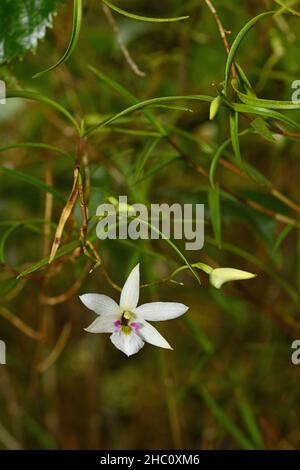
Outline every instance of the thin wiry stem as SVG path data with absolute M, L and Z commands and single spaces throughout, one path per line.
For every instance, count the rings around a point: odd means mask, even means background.
M 108 20 L 114 32 L 121 51 L 126 61 L 130 68 L 137 76 L 143 77 L 147 74 L 145 72 L 141 71 L 137 64 L 134 61 L 128 49 L 125 44 L 121 34 L 118 26 L 109 8 L 104 4 L 102 4 L 102 9 Z
M 220 185 L 220 189 L 230 195 L 235 199 L 242 204 L 252 208 L 260 212 L 277 221 L 288 225 L 292 225 L 299 228 L 299 222 L 295 219 L 266 208 L 260 204 L 255 202 L 248 198 L 244 198 L 227 187 L 221 184 Z M 209 176 L 208 172 L 203 166 L 198 163 L 194 162 L 192 158 L 170 137 L 167 137 L 167 139 L 170 144 L 181 156 L 186 162 L 190 166 L 205 177 L 208 178 Z
M 43 373 L 47 371 L 57 360 L 62 353 L 70 336 L 71 330 L 71 325 L 70 323 L 66 323 L 63 328 L 59 337 L 53 349 L 50 353 L 42 362 L 38 363 L 36 367 L 36 371 L 39 373 Z
M 229 54 L 230 50 L 230 46 L 228 41 L 227 38 L 227 34 L 231 34 L 229 32 L 225 30 L 221 21 L 215 8 L 210 0 L 204 0 L 206 4 L 211 12 L 214 18 L 218 28 L 219 32 L 224 44 L 227 54 Z M 232 65 L 232 77 L 235 78 L 237 77 L 236 70 L 234 62 Z

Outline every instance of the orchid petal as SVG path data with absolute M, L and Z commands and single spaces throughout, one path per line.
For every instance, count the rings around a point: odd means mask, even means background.
M 151 303 L 147 303 L 140 306 L 135 309 L 134 312 L 139 317 L 145 320 L 154 321 L 160 321 L 173 319 L 178 317 L 182 315 L 187 311 L 189 307 L 181 303 L 171 302 L 153 302 Z
M 116 328 L 114 324 L 116 317 L 115 315 L 104 315 L 106 316 L 101 316 L 97 317 L 95 321 L 91 324 L 84 330 L 90 333 L 112 333 Z
M 96 294 L 90 293 L 92 294 L 84 294 L 79 297 L 82 302 L 85 306 L 99 315 L 115 315 L 119 312 L 119 307 L 117 303 L 112 299 L 106 295 Z
M 144 341 L 136 333 L 132 332 L 129 334 L 125 334 L 121 332 L 114 332 L 110 337 L 111 341 L 117 349 L 125 353 L 128 357 L 137 353 L 144 345 Z
M 152 345 L 167 349 L 173 349 L 161 334 L 159 333 L 157 329 L 153 327 L 150 323 L 144 321 L 140 329 L 139 330 L 139 334 L 142 338 L 143 340 Z
M 139 263 L 131 272 L 128 277 L 124 285 L 121 293 L 120 302 L 120 306 L 125 310 L 130 310 L 134 309 L 137 305 L 139 298 L 139 286 L 140 280 Z

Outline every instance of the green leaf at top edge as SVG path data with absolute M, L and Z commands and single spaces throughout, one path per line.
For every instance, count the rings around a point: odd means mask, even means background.
M 58 5 L 66 0 L 1 0 L 0 5 L 0 64 L 10 61 L 16 57 L 22 57 L 28 51 L 36 48 L 39 40 L 45 36 L 47 28 L 52 26 L 52 20 Z

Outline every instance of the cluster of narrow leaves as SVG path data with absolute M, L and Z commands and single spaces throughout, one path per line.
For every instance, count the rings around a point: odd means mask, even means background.
M 149 141 L 137 167 L 136 179 L 138 178 L 157 143 L 162 139 L 170 139 L 171 132 L 155 115 L 151 108 L 158 107 L 187 111 L 188 108 L 181 106 L 180 101 L 211 103 L 210 118 L 215 119 L 221 106 L 225 108 L 229 118 L 230 137 L 216 149 L 212 156 L 209 173 L 210 187 L 208 193 L 211 220 L 217 244 L 221 247 L 221 197 L 227 190 L 216 182 L 216 173 L 220 158 L 226 153 L 233 164 L 241 171 L 280 201 L 285 203 L 290 208 L 296 207 L 294 203 L 274 188 L 269 180 L 253 166 L 243 160 L 240 149 L 240 138 L 248 133 L 258 133 L 268 140 L 273 140 L 273 134 L 288 134 L 289 130 L 300 131 L 298 122 L 279 111 L 299 109 L 300 105 L 291 101 L 268 100 L 257 97 L 244 71 L 236 61 L 238 50 L 244 38 L 257 23 L 276 13 L 270 10 L 252 18 L 241 30 L 234 40 L 226 61 L 224 81 L 217 90 L 218 94 L 217 98 L 205 95 L 164 96 L 140 101 L 121 85 L 93 66 L 89 66 L 89 70 L 129 102 L 130 106 L 125 108 L 120 112 L 89 127 L 78 122 L 71 113 L 58 103 L 49 98 L 34 92 L 24 90 L 10 91 L 7 97 L 18 97 L 37 101 L 53 108 L 63 114 L 75 128 L 79 138 L 84 141 L 95 132 L 110 126 L 138 111 L 142 111 L 145 117 L 154 128 L 152 134 L 155 139 Z M 54 259 L 64 255 L 81 244 L 83 240 L 75 241 L 59 249 L 64 226 L 67 220 L 66 212 L 69 216 L 76 202 L 73 194 L 79 197 L 80 192 L 74 178 L 74 186 L 61 217 L 61 222 L 57 230 L 56 243 L 53 247 L 50 258 L 45 258 L 22 272 L 19 277 L 28 275 Z M 58 62 L 35 76 L 49 72 L 66 61 L 75 49 L 81 28 L 82 10 L 82 0 L 74 0 L 72 33 L 69 44 L 64 55 Z M 150 18 L 129 13 L 106 0 L 104 4 L 120 14 L 140 21 L 150 21 L 165 22 L 187 20 L 187 16 L 171 18 Z M 22 179 L 53 194 L 62 201 L 61 195 L 54 189 L 28 175 L 3 167 L 2 172 Z M 294 217 L 270 211 L 257 205 L 257 209 L 269 216 L 281 221 L 284 225 L 283 234 L 287 234 L 286 227 L 290 230 L 293 226 L 297 227 L 298 223 Z M 183 253 L 171 241 L 166 240 L 197 278 L 197 274 Z M 239 115 L 247 115 L 250 122 L 249 128 L 239 132 Z M 89 231 L 89 243 L 95 242 L 95 235 Z M 236 77 L 231 81 L 233 66 L 236 70 Z M 227 151 L 231 144 L 232 154 Z M 70 207 L 70 197 L 73 203 Z
M 253 271 L 265 273 L 298 308 L 299 296 L 294 281 L 288 282 L 274 267 L 273 258 L 289 234 L 299 228 L 298 215 L 300 211 L 299 204 L 277 189 L 273 182 L 248 161 L 242 149 L 243 138 L 250 135 L 258 136 L 274 144 L 276 135 L 298 140 L 300 133 L 299 121 L 286 112 L 298 112 L 300 105 L 295 102 L 258 98 L 248 77 L 248 73 L 239 63 L 239 49 L 245 37 L 260 22 L 272 21 L 273 15 L 289 14 L 298 16 L 296 11 L 281 0 L 277 0 L 278 10 L 263 13 L 251 19 L 233 39 L 223 75 L 215 92 L 210 95 L 194 94 L 162 96 L 141 100 L 123 85 L 122 80 L 118 82 L 93 65 L 84 70 L 84 78 L 88 82 L 91 77 L 98 79 L 100 87 L 108 87 L 124 101 L 124 107 L 114 114 L 95 118 L 92 123 L 86 118 L 80 119 L 59 102 L 37 92 L 25 90 L 8 90 L 8 98 L 17 98 L 34 101 L 66 122 L 79 144 L 74 155 L 53 144 L 25 142 L 3 146 L 0 151 L 22 148 L 39 149 L 65 157 L 73 171 L 73 182 L 69 188 L 69 195 L 64 194 L 52 184 L 32 175 L 28 170 L 4 166 L 0 168 L 1 176 L 13 181 L 18 179 L 53 197 L 59 213 L 58 218 L 49 222 L 52 246 L 47 255 L 30 265 L 31 259 L 26 260 L 26 267 L 22 267 L 13 280 L 2 289 L 3 296 L 17 295 L 20 285 L 32 276 L 43 276 L 44 272 L 63 266 L 65 260 L 75 259 L 81 255 L 86 256 L 94 269 L 99 266 L 105 269 L 102 259 L 96 248 L 95 219 L 87 211 L 88 178 L 84 160 L 84 147 L 102 132 L 113 132 L 145 139 L 142 149 L 136 156 L 132 174 L 128 179 L 132 186 L 149 180 L 174 162 L 182 161 L 208 181 L 204 189 L 208 196 L 209 212 L 207 221 L 211 224 L 214 236 L 206 236 L 206 246 L 220 248 L 231 255 L 239 257 L 242 263 L 253 266 Z M 249 208 L 269 221 L 278 223 L 280 230 L 273 248 L 266 255 L 268 262 L 255 253 L 247 252 L 246 243 L 241 246 L 224 241 L 222 231 L 222 206 L 224 200 L 242 205 L 238 216 L 247 218 Z M 213 269 L 201 262 L 191 262 L 188 255 L 173 240 L 165 240 L 171 255 L 133 244 L 135 253 L 149 255 L 175 269 L 160 282 L 178 283 L 176 276 L 184 271 L 189 273 L 200 283 L 199 271 L 203 271 L 208 274 L 212 285 L 219 288 L 230 274 L 232 280 L 241 278 L 241 272 L 223 270 L 219 268 Z M 242 432 L 217 403 L 204 386 L 197 390 L 215 417 L 242 448 L 261 448 L 262 440 L 251 409 L 242 395 L 237 400 L 240 414 L 247 432 Z M 229 124 L 223 128 L 229 129 L 224 142 L 212 144 L 201 139 L 162 118 L 160 112 L 188 112 L 194 107 L 203 108 L 211 120 L 222 118 Z M 58 2 L 48 0 L 40 3 L 39 13 L 32 17 L 41 20 L 40 26 L 31 29 L 32 35 L 28 41 L 21 35 L 9 44 L 8 23 L 1 28 L 3 61 L 7 61 L 31 48 L 37 36 L 34 31 L 44 31 L 43 27 L 50 22 Z M 270 196 L 280 203 L 278 210 L 247 197 L 225 184 L 217 173 L 222 164 L 257 186 L 265 195 Z M 25 221 L 15 220 L 1 223 L 4 228 L 0 241 L 0 262 L 5 265 L 7 242 L 20 228 L 29 230 L 43 238 L 45 219 L 32 218 Z M 64 53 L 56 64 L 49 61 L 49 68 L 39 71 L 35 77 L 51 72 L 66 62 L 76 50 L 82 23 L 82 0 L 74 0 L 71 36 Z M 103 0 L 104 4 L 114 12 L 132 20 L 161 23 L 187 20 L 187 16 L 156 18 L 130 13 L 108 0 Z M 214 344 L 189 316 L 186 322 L 197 344 L 206 355 L 197 372 L 214 351 Z M 36 339 L 40 336 L 1 306 L 1 314 L 29 336 Z M 76 201 L 80 204 L 82 224 L 68 232 L 67 224 L 76 206 Z M 173 154 L 153 165 L 152 158 L 160 143 L 169 148 Z M 69 332 L 65 328 L 49 361 L 50 365 L 63 347 Z M 208 168 L 188 150 L 190 142 L 200 147 L 202 157 L 207 159 Z M 50 300 L 59 303 L 78 290 L 82 280 L 81 276 L 66 294 Z M 222 307 L 232 314 L 232 299 L 220 299 L 215 291 L 213 295 Z M 15 2 L 16 9 L 24 6 L 37 7 L 39 2 Z M 287 319 L 279 318 L 284 327 L 289 327 L 295 323 L 287 314 Z M 115 196 L 113 188 L 106 189 L 109 197 Z M 110 284 L 118 290 L 118 286 L 105 274 Z M 0 10 L 6 3 L 11 6 L 12 2 L 4 2 L 0 6 Z M 33 19 L 28 22 L 33 25 L 37 23 Z M 12 27 L 13 32 L 22 28 Z M 46 362 L 40 369 L 47 368 Z M 45 15 L 42 21 L 40 12 Z

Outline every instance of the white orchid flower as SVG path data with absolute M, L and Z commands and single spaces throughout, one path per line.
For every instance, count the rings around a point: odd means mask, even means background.
M 256 277 L 256 275 L 249 272 L 237 269 L 231 268 L 216 268 L 212 269 L 209 275 L 210 282 L 213 286 L 217 288 L 221 288 L 224 283 L 229 281 L 240 280 L 245 280 L 250 279 Z
M 138 307 L 139 293 L 140 273 L 138 264 L 130 273 L 125 283 L 121 293 L 119 306 L 114 300 L 107 296 L 93 293 L 81 295 L 80 299 L 86 307 L 100 316 L 85 330 L 91 333 L 112 333 L 110 338 L 115 347 L 122 351 L 128 356 L 135 354 L 144 346 L 144 342 L 148 342 L 152 345 L 168 349 L 172 349 L 170 345 L 156 329 L 147 321 L 159 321 L 173 319 L 182 315 L 189 309 L 186 305 L 174 302 L 155 302 L 143 304 Z

